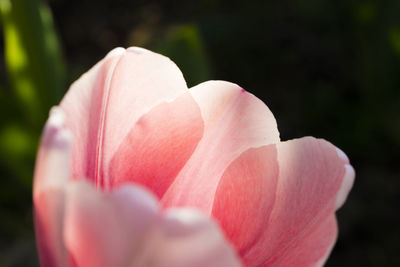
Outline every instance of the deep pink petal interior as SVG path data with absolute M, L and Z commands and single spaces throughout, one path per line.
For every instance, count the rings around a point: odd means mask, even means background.
M 141 117 L 135 124 L 116 152 L 111 162 L 109 172 L 112 183 L 112 187 L 117 187 L 126 182 L 134 182 L 145 186 L 161 198 L 194 151 L 203 134 L 203 122 L 199 108 L 191 95 L 187 92 L 171 102 L 167 102 L 160 104 Z

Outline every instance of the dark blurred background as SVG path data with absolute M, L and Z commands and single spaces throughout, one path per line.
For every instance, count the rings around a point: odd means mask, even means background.
M 222 1 L 216 0 L 180 1 L 99 1 L 46 0 L 52 13 L 55 27 L 61 46 L 59 59 L 62 84 L 58 84 L 62 91 L 114 47 L 142 46 L 169 56 L 181 69 L 190 86 L 209 79 L 227 80 L 238 84 L 263 100 L 270 108 L 277 119 L 282 140 L 309 135 L 325 138 L 346 152 L 356 170 L 356 182 L 346 204 L 338 213 L 340 237 L 326 266 L 400 266 L 400 216 L 398 206 L 400 198 L 399 156 L 400 140 L 400 0 L 346 0 Z M 0 266 L 38 266 L 32 222 L 31 179 L 38 136 L 49 106 L 60 100 L 62 92 L 42 105 L 46 111 L 37 111 L 39 115 L 33 119 L 23 113 L 30 109 L 21 97 L 15 91 L 19 84 L 7 73 L 17 59 L 7 60 L 14 43 L 7 44 L 4 37 L 1 46 L 3 62 L 0 67 L 0 240 Z M 3 30 L 6 36 L 13 36 L 12 28 L 3 12 Z M 20 43 L 25 44 L 39 39 L 33 35 Z M 9 2 L 22 0 L 0 0 L 1 9 Z M 55 75 L 49 75 L 44 78 L 45 82 Z M 32 110 L 39 109 L 32 103 Z

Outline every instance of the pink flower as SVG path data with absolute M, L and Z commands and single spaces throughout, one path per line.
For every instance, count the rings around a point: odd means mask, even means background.
M 266 105 L 254 96 L 234 84 L 221 81 L 207 81 L 188 90 L 181 72 L 169 59 L 141 48 L 117 48 L 74 83 L 58 107 L 52 111 L 44 131 L 35 171 L 34 196 L 36 227 L 41 264 L 47 266 L 242 266 L 322 266 L 331 251 L 337 235 L 335 212 L 345 201 L 354 181 L 354 171 L 344 153 L 326 141 L 309 137 L 281 142 L 274 117 Z

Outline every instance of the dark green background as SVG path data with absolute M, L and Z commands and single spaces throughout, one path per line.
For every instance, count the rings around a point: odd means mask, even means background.
M 234 82 L 261 98 L 270 108 L 276 117 L 282 140 L 309 135 L 325 138 L 345 151 L 356 171 L 356 182 L 346 204 L 338 213 L 340 232 L 338 242 L 326 266 L 400 266 L 400 217 L 399 213 L 400 185 L 399 169 L 400 125 L 400 0 L 366 1 L 342 0 L 220 1 L 215 0 L 193 1 L 92 1 L 48 0 L 61 41 L 67 68 L 67 81 L 65 88 L 116 46 L 143 46 L 160 52 L 170 57 L 181 69 L 190 86 L 209 79 L 219 79 Z M 34 156 L 28 156 L 14 169 L 12 158 L 3 155 L 0 159 L 1 180 L 0 191 L 0 266 L 38 266 L 33 233 L 30 182 L 15 178 L 19 175 L 16 170 L 31 174 Z M 1 105 L 0 123 L 4 125 L 18 119 L 18 113 L 13 105 Z M 4 62 L 1 67 L 1 98 L 7 98 L 9 93 Z M 27 132 L 36 139 L 38 135 Z

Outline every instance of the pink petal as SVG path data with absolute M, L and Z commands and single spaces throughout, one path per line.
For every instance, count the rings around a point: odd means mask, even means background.
M 74 265 L 80 267 L 108 267 L 143 266 L 143 261 L 147 260 L 155 241 L 151 237 L 154 230 L 157 226 L 158 218 L 158 208 L 156 198 L 141 188 L 130 185 L 126 185 L 111 193 L 104 193 L 96 191 L 95 187 L 85 181 L 77 181 L 69 184 L 65 214 L 65 222 L 64 237 L 66 246 L 70 254 L 71 260 Z
M 176 209 L 168 210 L 162 224 L 163 238 L 159 250 L 155 253 L 153 263 L 149 266 L 158 267 L 216 267 L 227 266 L 232 267 L 241 266 L 240 261 L 231 245 L 227 242 L 219 228 L 214 222 L 204 215 L 194 209 Z
M 65 249 L 62 240 L 62 232 L 64 201 L 64 188 L 70 175 L 70 161 L 71 137 L 68 131 L 63 128 L 64 118 L 62 112 L 54 107 L 44 129 L 35 167 L 34 188 L 33 197 L 35 212 L 35 226 L 41 265 L 44 267 L 49 266 L 65 266 Z
M 96 182 L 97 185 L 108 188 L 110 183 L 108 173 L 111 158 L 138 119 L 151 108 L 164 101 L 173 99 L 187 89 L 186 84 L 180 71 L 172 61 L 165 57 L 143 49 L 135 48 L 123 49 L 119 48 L 114 50 L 88 72 L 73 84 L 61 103 L 61 106 L 66 113 L 67 119 L 67 126 L 72 132 L 75 138 L 73 153 L 73 177 L 86 177 Z
M 278 166 L 276 149 L 275 145 L 271 145 L 248 150 L 243 153 L 234 161 L 230 165 L 224 173 L 221 179 L 215 196 L 212 214 L 219 222 L 225 233 L 230 240 L 235 246 L 237 251 L 242 255 L 257 242 L 258 239 L 265 229 L 275 200 L 275 195 L 278 177 Z
M 60 104 L 66 115 L 67 119 L 67 128 L 71 130 L 74 137 L 72 175 L 76 178 L 84 177 L 94 180 L 95 176 L 97 147 L 100 123 L 100 118 L 101 110 L 104 109 L 103 104 L 103 99 L 110 87 L 109 82 L 119 59 L 125 52 L 121 47 L 113 50 L 102 60 L 86 73 L 81 76 L 78 80 L 74 82 Z
M 221 81 L 209 81 L 201 84 L 189 90 L 200 107 L 205 124 L 204 135 L 193 154 L 164 196 L 162 202 L 164 206 L 196 206 L 210 215 L 215 193 L 221 176 L 230 163 L 244 151 L 252 147 L 258 147 L 279 141 L 279 135 L 274 117 L 266 105 L 261 101 L 234 84 Z
M 65 213 L 65 224 L 64 239 L 70 255 L 71 265 L 78 267 L 123 267 L 127 266 L 144 267 L 198 267 L 207 266 L 211 267 L 228 266 L 233 267 L 241 265 L 235 251 L 225 239 L 217 225 L 209 218 L 196 211 L 183 209 L 168 210 L 163 216 L 158 208 L 156 198 L 138 186 L 125 185 L 110 193 L 103 193 L 96 190 L 94 186 L 85 181 L 76 181 L 69 184 L 67 191 L 67 203 Z
M 152 109 L 138 120 L 120 146 L 111 162 L 109 171 L 112 185 L 114 187 L 129 181 L 138 183 L 147 187 L 160 198 L 168 188 L 193 152 L 203 134 L 203 122 L 200 111 L 198 106 L 189 92 L 186 92 L 171 102 L 161 104 Z
M 337 237 L 337 225 L 335 216 L 331 215 L 322 222 L 307 236 L 302 240 L 287 254 L 278 260 L 277 267 L 290 267 L 294 266 L 299 267 L 319 267 L 323 266 L 327 259 L 332 249 Z M 270 265 L 265 265 L 262 267 L 266 267 Z
M 285 256 L 295 252 L 301 243 L 314 241 L 305 241 L 309 235 L 321 241 L 320 246 L 330 248 L 334 242 L 334 238 L 319 239 L 320 235 L 315 233 L 327 219 L 334 215 L 336 200 L 341 188 L 347 162 L 338 156 L 336 148 L 328 142 L 309 137 L 277 144 L 279 167 L 279 178 L 276 196 L 275 204 L 264 232 L 257 243 L 243 257 L 247 265 L 256 266 L 260 265 L 265 266 L 278 263 Z

